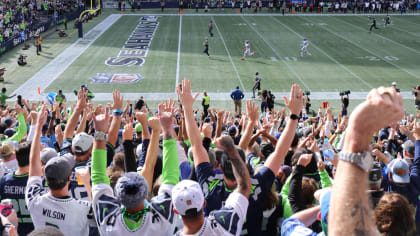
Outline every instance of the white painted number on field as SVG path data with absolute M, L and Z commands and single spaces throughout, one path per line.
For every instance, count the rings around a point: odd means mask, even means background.
M 301 25 L 306 26 L 325 26 L 328 24 L 324 23 L 304 23 Z
M 297 58 L 295 57 L 284 57 L 284 60 L 287 61 L 297 61 Z
M 398 61 L 399 59 L 399 58 L 392 56 L 386 56 L 384 57 L 386 60 L 393 61 Z
M 379 61 L 383 60 L 392 61 L 398 61 L 399 59 L 399 58 L 392 56 L 384 56 L 383 59 L 378 57 L 372 56 L 361 56 L 363 57 L 358 57 L 356 58 L 363 59 L 371 61 Z

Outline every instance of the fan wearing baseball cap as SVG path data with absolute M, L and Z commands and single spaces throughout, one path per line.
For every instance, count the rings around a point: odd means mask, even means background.
M 245 220 L 248 204 L 248 199 L 251 189 L 251 181 L 249 173 L 237 150 L 234 146 L 232 138 L 228 136 L 223 136 L 216 141 L 216 145 L 228 153 L 229 155 L 235 177 L 238 181 L 238 188 L 230 194 L 226 201 L 225 206 L 220 209 L 212 211 L 206 219 L 204 216 L 203 209 L 206 205 L 203 193 L 200 186 L 197 182 L 190 180 L 184 180 L 176 185 L 172 192 L 174 208 L 175 213 L 181 215 L 184 227 L 177 235 L 204 235 L 208 236 L 229 235 L 240 235 L 242 226 Z
M 72 170 L 74 163 L 72 156 L 53 157 L 45 164 L 44 175 L 50 192 L 45 192 L 42 183 L 42 172 L 40 156 L 40 148 L 41 144 L 40 139 L 43 125 L 47 118 L 47 108 L 45 104 L 37 115 L 34 139 L 32 141 L 29 165 L 29 179 L 26 186 L 25 195 L 25 201 L 32 218 L 35 229 L 48 225 L 54 226 L 60 229 L 65 235 L 89 235 L 89 218 L 91 218 L 91 205 L 88 201 L 77 200 L 69 196 L 69 186 Z
M 207 202 L 205 215 L 209 215 L 212 212 L 222 208 L 223 204 L 240 184 L 241 179 L 236 176 L 235 171 L 232 171 L 233 165 L 231 154 L 225 151 L 225 156 L 229 157 L 222 158 L 220 166 L 224 174 L 215 174 L 209 162 L 208 154 L 202 144 L 200 133 L 194 118 L 192 106 L 194 99 L 191 94 L 191 82 L 185 79 L 182 84 L 182 90 L 178 88 L 178 93 L 183 106 L 187 133 L 191 143 L 194 157 L 194 165 L 196 169 L 196 175 L 202 189 Z M 262 235 L 262 221 L 263 217 L 264 201 L 272 186 L 275 177 L 281 166 L 295 134 L 298 121 L 296 118 L 303 106 L 302 92 L 297 84 L 291 87 L 290 100 L 286 98 L 286 105 L 294 116 L 288 121 L 280 139 L 277 143 L 274 152 L 269 156 L 261 169 L 251 177 L 252 189 L 249 199 L 249 205 L 246 218 L 247 220 L 241 228 L 242 235 Z M 242 136 L 239 146 L 243 151 L 248 147 L 254 128 L 258 120 L 258 107 L 250 100 L 247 104 L 247 110 L 249 121 Z M 248 173 L 248 168 L 245 168 Z
M 92 158 L 92 167 L 93 201 L 94 211 L 101 235 L 149 235 L 153 236 L 164 235 L 171 235 L 174 231 L 173 225 L 174 219 L 174 214 L 172 200 L 172 189 L 178 183 L 180 176 L 177 148 L 175 139 L 176 135 L 172 123 L 172 115 L 159 109 L 159 117 L 163 133 L 163 154 L 162 183 L 158 195 L 147 202 L 146 201 L 150 189 L 146 180 L 143 176 L 135 172 L 128 172 L 119 178 L 115 186 L 115 194 L 106 175 L 106 157 L 105 140 L 99 136 L 95 136 Z M 96 132 L 105 132 L 108 128 L 110 119 L 108 114 L 94 117 L 94 124 Z M 132 123 L 128 125 L 132 130 Z

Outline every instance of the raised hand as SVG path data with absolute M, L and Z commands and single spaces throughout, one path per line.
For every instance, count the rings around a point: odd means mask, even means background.
M 76 105 L 76 109 L 80 109 L 83 110 L 86 106 L 87 104 L 88 90 L 87 90 L 84 88 L 82 89 L 78 92 Z
M 133 124 L 131 123 L 129 123 L 125 125 L 123 131 L 123 140 L 132 140 L 133 138 Z
M 257 121 L 259 116 L 258 112 L 259 108 L 260 107 L 256 106 L 255 102 L 248 100 L 250 101 L 246 101 L 246 108 L 248 116 L 251 121 L 255 122 Z
M 350 118 L 349 125 L 354 130 L 358 132 L 363 134 L 370 135 L 375 132 L 384 127 L 392 123 L 400 121 L 404 115 L 404 110 L 402 98 L 400 94 L 395 91 L 392 87 L 387 88 L 383 87 L 379 87 L 381 88 L 371 90 L 367 97 L 367 100 L 358 106 L 353 112 Z
M 196 93 L 193 97 L 191 89 L 191 81 L 186 79 L 185 78 L 182 82 L 182 89 L 180 84 L 177 87 L 177 92 L 181 101 L 182 104 L 187 107 L 192 107 L 193 104 L 197 97 L 198 97 L 199 93 Z
M 107 132 L 109 126 L 110 120 L 110 116 L 108 112 L 104 113 L 106 114 L 101 114 L 96 116 L 93 114 L 92 113 L 94 125 L 95 130 L 98 131 Z
M 147 114 L 142 112 L 136 112 L 136 114 L 135 115 L 137 120 L 142 124 L 147 123 Z
M 48 112 L 47 110 L 47 106 L 48 105 L 44 104 L 39 112 L 38 111 L 37 118 L 37 125 L 40 127 L 42 127 L 45 123 L 47 119 Z
M 211 138 L 212 136 L 213 128 L 211 124 L 209 123 L 204 123 L 202 129 L 202 130 L 204 137 Z
M 167 132 L 173 128 L 172 123 L 173 125 L 173 117 L 171 113 L 169 112 L 165 112 L 165 107 L 163 103 L 162 103 L 158 105 L 158 114 L 160 121 L 162 129 L 166 132 Z
M 159 118 L 155 117 L 151 117 L 148 122 L 150 127 L 151 127 L 152 131 L 160 132 L 161 127 L 160 120 Z
M 113 102 L 112 109 L 116 109 L 121 110 L 123 109 L 123 98 L 124 98 L 120 93 L 118 90 L 114 90 L 113 93 Z
M 292 114 L 298 115 L 300 112 L 303 106 L 303 99 L 302 95 L 303 93 L 299 86 L 300 85 L 295 84 L 293 86 L 292 84 L 290 95 L 288 99 L 286 96 L 283 97 L 285 101 L 285 103 L 287 107 L 291 113 Z
M 298 163 L 297 161 L 297 165 L 300 165 L 306 167 L 311 161 L 313 154 L 302 154 L 299 158 Z
M 216 139 L 215 143 L 216 147 L 223 150 L 227 152 L 234 150 L 235 146 L 233 139 L 229 136 L 227 134 Z

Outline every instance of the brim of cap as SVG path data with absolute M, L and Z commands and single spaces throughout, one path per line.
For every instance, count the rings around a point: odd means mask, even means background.
M 404 175 L 404 176 L 393 174 L 392 177 L 393 181 L 397 183 L 409 183 L 410 181 L 409 175 Z

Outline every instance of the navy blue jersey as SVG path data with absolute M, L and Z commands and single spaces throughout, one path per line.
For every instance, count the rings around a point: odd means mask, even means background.
M 260 171 L 251 177 L 251 193 L 249 197 L 249 205 L 245 222 L 242 229 L 241 235 L 261 235 L 261 230 L 263 215 L 263 204 L 268 192 L 271 188 L 275 177 L 272 171 L 268 167 L 263 167 Z M 207 205 L 205 210 L 206 216 L 212 211 L 220 209 L 224 206 L 226 200 L 233 190 L 229 190 L 226 186 L 223 178 L 223 174 L 215 174 L 207 161 L 197 166 L 196 171 L 197 178 L 203 190 L 204 196 L 207 202 Z
M 25 202 L 25 191 L 28 179 L 28 174 L 22 175 L 17 175 L 13 172 L 8 174 L 1 179 L 0 184 L 0 199 L 11 199 L 13 204 L 13 209 L 16 211 L 18 219 L 18 226 L 17 230 L 19 235 L 26 235 L 35 229 L 34 228 L 30 213 Z

